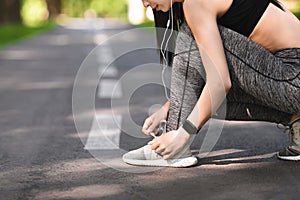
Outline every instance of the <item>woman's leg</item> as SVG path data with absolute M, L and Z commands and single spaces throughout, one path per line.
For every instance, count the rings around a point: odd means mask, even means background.
M 187 25 L 183 25 L 177 37 L 176 43 L 175 56 L 173 61 L 172 70 L 171 84 L 170 99 L 170 107 L 167 126 L 167 131 L 176 130 L 188 116 L 194 107 L 200 95 L 205 84 L 205 79 L 204 81 L 205 73 L 196 44 Z
M 188 26 L 185 23 L 182 27 L 177 39 L 175 55 L 172 71 L 171 92 L 171 102 L 168 120 L 168 124 L 167 131 L 177 129 L 182 122 L 187 117 L 194 107 L 201 93 L 205 83 L 205 73 L 198 50 L 196 43 Z M 233 86 L 227 97 L 227 108 L 226 119 L 243 120 L 260 120 L 274 122 L 280 122 L 287 123 L 288 119 L 291 115 L 291 114 L 272 108 L 250 95 L 247 94 L 234 82 L 238 79 L 234 78 L 233 81 Z M 227 60 L 235 59 L 235 57 L 227 53 Z M 227 35 L 228 38 L 231 35 Z
M 291 114 L 280 111 L 266 106 L 261 102 L 252 96 L 244 92 L 237 84 L 233 84 L 231 89 L 226 98 L 227 100 L 227 104 L 226 120 L 235 120 L 258 121 L 266 121 L 288 125 Z
M 247 38 L 229 29 L 220 26 L 220 31 L 223 42 L 231 77 L 238 86 L 246 93 L 250 95 L 266 106 L 286 113 L 295 114 L 300 114 L 300 105 L 299 101 L 300 97 L 300 49 L 286 49 L 273 54 L 268 51 L 261 46 Z

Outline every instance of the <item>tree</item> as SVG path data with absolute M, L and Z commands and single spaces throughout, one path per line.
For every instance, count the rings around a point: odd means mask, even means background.
M 22 21 L 20 12 L 21 8 L 21 0 L 1 0 L 0 3 L 0 23 L 21 23 Z
M 62 8 L 62 4 L 61 0 L 46 0 L 47 6 L 49 12 L 49 16 L 50 18 L 54 18 L 58 16 L 60 13 L 61 15 Z

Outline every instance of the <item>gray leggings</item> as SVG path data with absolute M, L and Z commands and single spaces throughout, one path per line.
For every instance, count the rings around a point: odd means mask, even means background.
M 231 78 L 232 86 L 226 98 L 226 110 L 225 119 L 229 120 L 266 121 L 280 123 L 287 125 L 290 118 L 293 114 L 300 114 L 300 48 L 294 48 L 281 50 L 273 54 L 268 51 L 258 44 L 238 33 L 226 28 L 219 26 Z M 177 38 L 175 54 L 172 69 L 170 107 L 167 131 L 177 129 L 188 116 L 193 109 L 200 95 L 205 84 L 205 72 L 196 43 L 187 24 L 183 24 Z

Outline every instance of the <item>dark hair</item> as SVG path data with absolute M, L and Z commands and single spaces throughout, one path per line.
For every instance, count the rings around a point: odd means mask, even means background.
M 165 30 L 166 27 L 167 29 L 167 23 L 170 18 L 170 20 L 172 19 L 170 11 L 165 12 L 153 10 L 155 22 L 157 41 L 158 48 L 160 49 L 164 34 Z M 170 25 L 168 29 L 171 29 L 173 23 L 173 30 L 175 31 L 179 31 L 180 27 L 184 21 L 184 15 L 183 10 L 182 3 L 174 3 L 172 7 L 173 9 L 173 21 L 170 21 Z M 171 65 L 173 58 L 176 42 L 177 33 L 171 35 L 171 37 L 167 45 L 168 45 L 167 50 L 161 49 L 160 54 L 160 59 L 161 63 L 164 62 L 163 56 L 167 59 L 167 63 L 165 64 Z M 281 3 L 277 0 L 269 0 L 270 2 L 278 7 L 282 10 L 284 11 L 284 9 Z M 171 31 L 167 31 L 166 37 L 167 39 L 170 35 Z M 165 39 L 163 46 L 164 48 L 166 44 L 166 40 Z
M 170 10 L 166 12 L 159 11 L 153 10 L 155 22 L 157 41 L 158 48 L 160 49 L 162 44 L 163 47 L 160 52 L 160 60 L 162 64 L 164 60 L 163 57 L 164 55 L 168 63 L 164 63 L 170 65 L 171 65 L 175 48 L 176 39 L 177 35 L 176 32 L 178 32 L 184 20 L 184 16 L 183 12 L 182 3 L 174 3 L 172 7 L 173 9 L 173 17 L 171 17 L 171 13 Z M 162 43 L 163 37 L 165 32 L 165 28 L 167 28 L 167 24 L 169 19 L 170 19 L 170 24 L 166 33 L 166 34 L 163 46 Z M 171 32 L 172 27 L 175 32 L 173 32 L 168 43 L 169 44 L 166 44 L 166 43 L 171 33 Z M 167 50 L 165 52 L 164 49 L 166 49 Z M 165 48 L 166 45 L 167 45 L 167 47 Z
M 270 2 L 279 8 L 284 11 L 284 9 L 280 1 L 276 0 L 270 0 Z

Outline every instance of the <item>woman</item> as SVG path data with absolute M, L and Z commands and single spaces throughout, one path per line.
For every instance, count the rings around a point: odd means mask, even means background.
M 173 3 L 176 8 L 182 6 L 186 22 L 181 27 L 176 43 L 176 48 L 172 71 L 171 98 L 161 109 L 145 120 L 143 131 L 149 136 L 161 119 L 168 119 L 167 133 L 155 138 L 146 146 L 123 155 L 123 160 L 129 164 L 159 166 L 183 167 L 195 164 L 197 161 L 191 155 L 188 146 L 193 137 L 200 129 L 218 110 L 225 99 L 227 108 L 226 119 L 243 120 L 262 120 L 288 125 L 291 145 L 277 154 L 278 158 L 289 160 L 300 160 L 300 38 L 300 22 L 295 16 L 276 0 L 147 0 L 142 0 L 145 6 L 149 6 L 157 11 L 168 11 Z M 156 14 L 156 25 L 161 21 L 167 21 L 158 19 L 161 15 Z M 177 17 L 181 9 L 177 9 Z

